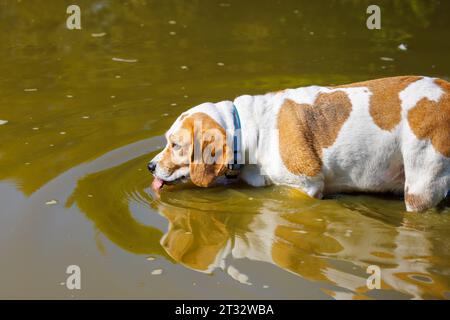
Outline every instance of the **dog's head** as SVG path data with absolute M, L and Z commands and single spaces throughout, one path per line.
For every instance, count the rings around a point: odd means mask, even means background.
M 208 187 L 214 184 L 218 177 L 222 176 L 226 173 L 228 164 L 232 155 L 232 149 L 228 148 L 226 130 L 223 123 L 221 124 L 208 114 L 208 109 L 200 108 L 194 108 L 180 116 L 166 133 L 167 144 L 163 150 L 148 164 L 148 168 L 155 178 L 153 182 L 152 186 L 155 191 L 159 191 L 165 184 L 173 184 L 191 181 L 196 185 L 202 187 Z

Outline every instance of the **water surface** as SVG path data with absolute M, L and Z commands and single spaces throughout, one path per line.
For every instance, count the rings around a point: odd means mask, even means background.
M 390 196 L 340 195 L 321 201 L 312 200 L 292 189 L 276 187 L 256 189 L 241 185 L 230 188 L 199 189 L 191 186 L 166 188 L 159 199 L 152 194 L 146 164 L 164 144 L 163 133 L 181 112 L 196 104 L 312 84 L 333 85 L 393 75 L 418 74 L 450 79 L 449 3 L 442 1 L 382 1 L 382 30 L 371 31 L 365 27 L 366 9 L 371 1 L 105 1 L 77 1 L 82 11 L 82 31 L 65 29 L 66 7 L 74 1 L 5 1 L 0 4 L 0 113 L 0 146 L 0 298 L 282 298 L 411 299 L 449 299 L 450 286 L 450 210 L 444 205 L 425 214 L 405 213 L 402 199 Z M 63 284 L 67 265 L 78 264 L 82 271 L 82 291 L 69 291 Z M 369 291 L 365 285 L 368 265 L 379 265 L 382 270 L 382 289 Z M 162 270 L 162 275 L 152 275 L 153 270 Z M 402 43 L 408 50 L 399 50 Z

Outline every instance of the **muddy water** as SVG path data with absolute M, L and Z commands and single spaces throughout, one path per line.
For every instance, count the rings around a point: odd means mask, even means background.
M 420 74 L 450 78 L 448 34 L 450 30 L 449 3 L 427 0 L 382 2 L 382 30 L 370 31 L 365 26 L 367 1 L 139 1 L 77 1 L 82 11 L 82 30 L 69 31 L 65 27 L 66 7 L 74 1 L 7 1 L 0 3 L 0 171 L 0 298 L 365 298 L 450 298 L 450 210 L 445 206 L 422 215 L 406 213 L 401 199 L 389 196 L 341 195 L 322 201 L 310 200 L 294 190 L 276 187 L 256 189 L 245 186 L 202 190 L 188 186 L 166 189 L 159 198 L 151 194 L 145 163 L 165 144 L 162 135 L 179 113 L 198 103 L 310 84 L 330 85 L 401 74 Z M 82 272 L 82 290 L 68 290 L 65 285 L 67 265 L 79 265 Z M 368 265 L 378 265 L 382 272 L 381 290 L 369 290 L 366 286 Z M 403 43 L 407 50 L 397 49 Z

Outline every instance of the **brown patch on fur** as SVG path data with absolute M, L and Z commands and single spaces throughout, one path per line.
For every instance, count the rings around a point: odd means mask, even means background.
M 199 112 L 191 115 L 184 121 L 182 127 L 191 131 L 192 135 L 191 161 L 190 166 L 190 177 L 193 183 L 201 187 L 207 187 L 212 184 L 216 177 L 222 175 L 226 172 L 229 157 L 225 129 L 207 114 Z M 203 152 L 207 146 L 214 143 L 214 140 L 207 136 L 207 131 L 212 132 L 212 130 L 218 130 L 222 136 L 222 150 L 211 150 L 211 156 L 217 156 L 217 160 L 213 163 L 209 164 L 203 157 Z M 200 124 L 202 132 L 194 132 L 196 123 Z M 201 151 L 201 155 L 195 155 L 195 152 Z M 195 145 L 200 146 L 200 150 L 196 150 Z
M 370 98 L 370 107 L 369 112 L 376 125 L 383 130 L 390 131 L 396 127 L 401 122 L 401 101 L 399 95 L 401 91 L 402 91 L 411 84 L 421 79 L 423 77 L 415 76 L 403 76 L 399 77 L 385 78 L 356 83 L 337 87 L 338 88 L 366 87 L 370 90 L 372 94 Z
M 322 149 L 329 147 L 334 143 L 342 126 L 348 118 L 351 112 L 352 108 L 351 102 L 345 92 L 338 91 L 331 93 L 323 93 L 318 95 L 313 105 L 305 104 L 299 104 L 291 100 L 287 100 L 282 106 L 278 115 L 278 120 L 280 151 L 283 162 L 291 173 L 298 175 L 315 176 L 320 172 L 322 165 Z
M 408 122 L 413 132 L 417 137 L 419 139 L 430 139 L 432 144 L 436 151 L 437 151 L 446 157 L 450 157 L 450 83 L 439 79 L 434 82 L 443 89 L 444 93 L 439 101 L 437 103 L 426 98 L 421 99 L 408 113 Z

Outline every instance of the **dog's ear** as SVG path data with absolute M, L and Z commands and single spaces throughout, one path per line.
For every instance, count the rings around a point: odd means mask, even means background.
M 212 185 L 216 177 L 223 175 L 225 173 L 227 166 L 220 164 L 212 164 L 214 165 L 199 163 L 190 163 L 190 176 L 193 183 L 198 186 L 203 187 L 208 187 Z
M 211 186 L 216 178 L 226 173 L 229 157 L 227 143 L 227 139 L 225 131 L 216 121 L 209 116 L 203 113 L 199 113 L 192 116 L 192 141 L 190 171 L 190 178 L 195 185 L 202 187 L 207 187 Z

